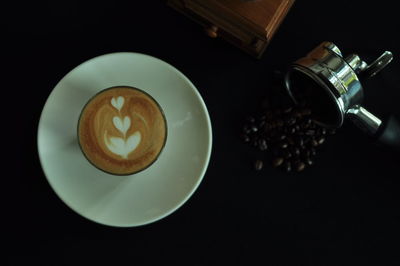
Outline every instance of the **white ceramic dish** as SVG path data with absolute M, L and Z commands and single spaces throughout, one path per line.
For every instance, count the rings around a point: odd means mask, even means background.
M 180 72 L 169 64 L 150 56 L 136 53 L 114 53 L 100 56 L 87 61 L 76 67 L 63 78 L 52 91 L 42 111 L 38 129 L 38 150 L 42 167 L 49 183 L 59 197 L 72 209 L 81 215 L 93 221 L 106 225 L 124 227 L 143 225 L 156 221 L 172 213 L 188 200 L 200 183 L 205 173 L 210 158 L 212 143 L 211 123 L 206 106 L 194 85 Z M 158 159 L 151 167 L 140 173 L 129 176 L 115 176 L 100 171 L 87 161 L 80 149 L 77 139 L 77 123 L 82 108 L 93 95 L 103 89 L 118 85 L 125 85 L 137 87 L 147 92 L 156 99 L 164 111 L 168 126 L 168 137 L 164 150 Z

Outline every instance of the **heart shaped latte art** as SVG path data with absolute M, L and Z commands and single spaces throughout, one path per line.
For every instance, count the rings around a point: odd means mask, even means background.
M 140 143 L 141 139 L 141 135 L 139 131 L 137 131 L 126 139 L 117 137 L 109 137 L 108 139 L 107 132 L 105 132 L 104 139 L 106 145 L 109 150 L 115 154 L 120 156 L 125 159 L 127 159 L 129 154 L 137 148 L 137 147 Z
M 123 137 L 113 137 L 115 136 L 108 137 L 106 130 L 104 136 L 104 141 L 108 149 L 113 153 L 120 156 L 125 159 L 127 159 L 129 154 L 130 153 L 135 150 L 140 143 L 141 139 L 141 135 L 139 131 L 137 131 L 131 135 L 127 137 L 126 135 L 131 125 L 131 121 L 130 117 L 126 116 L 122 118 L 122 120 L 120 116 L 114 116 L 112 120 L 115 127 L 119 132 L 123 134 Z M 120 112 L 124 104 L 124 98 L 121 96 L 111 98 L 111 105 L 115 108 Z
M 112 106 L 116 108 L 118 111 L 122 111 L 121 110 L 124 104 L 124 98 L 121 96 L 116 97 L 118 98 L 113 97 L 111 100 L 111 102 Z
M 113 123 L 116 128 L 125 136 L 129 128 L 130 128 L 131 122 L 130 118 L 127 116 L 126 115 L 122 121 L 121 118 L 117 116 L 116 116 L 114 117 L 113 118 Z

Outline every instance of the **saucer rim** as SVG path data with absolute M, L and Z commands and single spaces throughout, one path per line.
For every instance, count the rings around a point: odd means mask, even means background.
M 113 52 L 99 55 L 84 61 L 71 69 L 63 76 L 51 90 L 42 108 L 38 124 L 36 141 L 37 139 L 37 151 L 41 168 L 48 183 L 52 189 L 61 201 L 77 214 L 82 217 L 95 223 L 113 227 L 133 227 L 142 226 L 156 222 L 163 219 L 176 211 L 186 203 L 192 196 L 198 188 L 204 177 L 208 168 L 212 152 L 213 137 L 212 134 L 212 124 L 208 110 L 203 98 L 198 90 L 190 80 L 178 69 L 172 65 L 156 57 L 147 54 L 135 52 Z M 42 131 L 43 121 L 43 116 L 52 100 L 52 96 L 55 90 L 67 77 L 84 64 L 88 64 L 95 60 L 105 57 L 119 56 L 117 55 L 139 56 L 148 58 L 166 66 L 168 68 L 175 74 L 182 78 L 194 93 L 196 97 L 199 101 L 199 105 L 203 113 L 207 127 L 207 134 L 204 140 L 207 145 L 204 161 L 196 181 L 191 188 L 181 200 L 173 207 L 152 219 L 149 219 L 140 223 L 110 223 L 95 219 L 80 212 L 78 208 L 74 206 L 66 199 L 62 196 L 61 189 L 57 187 L 51 179 L 47 169 L 44 165 L 45 156 L 41 154 L 41 147 L 40 132 Z

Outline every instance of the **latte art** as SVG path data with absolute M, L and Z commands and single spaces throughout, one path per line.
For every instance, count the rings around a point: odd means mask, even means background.
M 131 125 L 131 121 L 129 116 L 125 116 L 122 120 L 120 116 L 113 116 L 113 122 L 114 126 L 123 134 L 123 137 L 107 137 L 107 131 L 105 131 L 104 138 L 105 143 L 108 149 L 115 154 L 120 155 L 122 158 L 127 159 L 128 154 L 136 149 L 141 140 L 141 135 L 139 131 L 134 132 L 133 134 L 127 137 L 126 134 Z M 124 103 L 124 98 L 119 95 L 117 99 L 113 97 L 111 101 L 112 106 L 116 108 L 120 112 L 122 107 Z
M 160 107 L 152 97 L 144 92 L 138 89 L 130 87 L 112 87 L 101 92 L 91 99 L 82 112 L 78 127 L 78 132 L 79 142 L 84 154 L 90 162 L 100 169 L 113 174 L 129 174 L 137 172 L 144 169 L 156 160 L 165 143 L 167 133 L 166 120 Z

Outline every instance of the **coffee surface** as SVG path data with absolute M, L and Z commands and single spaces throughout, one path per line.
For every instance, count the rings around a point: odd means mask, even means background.
M 93 97 L 86 105 L 81 114 L 78 127 L 78 137 L 81 148 L 87 159 L 94 165 L 100 169 L 112 174 L 123 175 L 135 173 L 146 168 L 155 161 L 163 148 L 167 137 L 167 127 L 165 118 L 160 106 L 150 95 L 136 88 L 123 86 L 125 87 L 115 87 L 104 90 Z

